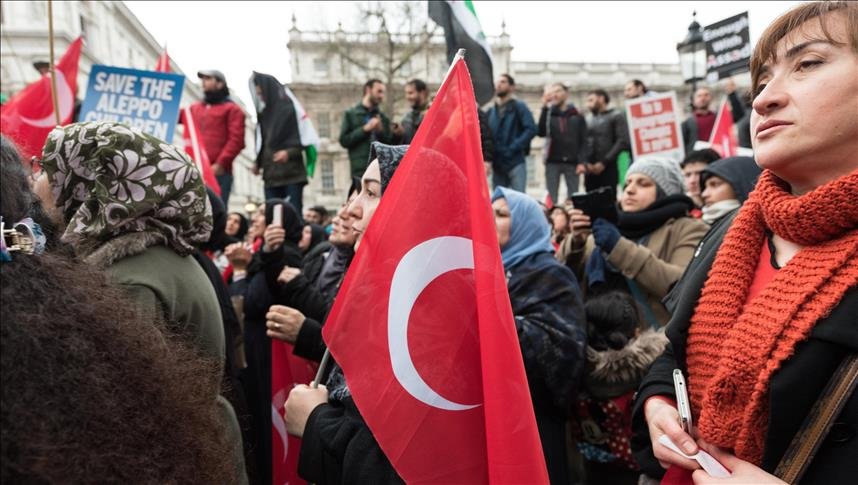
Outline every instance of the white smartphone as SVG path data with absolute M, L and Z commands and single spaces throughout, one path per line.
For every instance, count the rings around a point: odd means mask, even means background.
M 276 204 L 273 208 L 272 221 L 272 225 L 283 227 L 283 204 Z
M 680 420 L 680 425 L 685 432 L 691 434 L 692 426 L 693 426 L 690 406 L 690 402 L 688 396 L 686 383 L 682 371 L 679 369 L 674 369 L 673 374 L 677 403 Z

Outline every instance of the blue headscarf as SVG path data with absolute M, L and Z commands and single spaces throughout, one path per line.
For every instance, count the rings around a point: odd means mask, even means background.
M 492 202 L 500 198 L 504 198 L 509 206 L 511 220 L 509 241 L 501 250 L 502 259 L 505 269 L 509 269 L 517 264 L 527 257 L 542 252 L 553 252 L 553 248 L 550 242 L 550 228 L 546 218 L 538 203 L 528 196 L 522 193 L 502 187 L 496 187 L 492 197 Z

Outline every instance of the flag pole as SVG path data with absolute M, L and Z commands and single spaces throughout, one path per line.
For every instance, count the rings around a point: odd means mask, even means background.
M 330 358 L 330 353 L 329 349 L 326 349 L 319 366 L 317 373 L 313 382 L 312 383 L 312 388 L 317 388 L 327 366 Z M 464 58 L 466 50 L 464 49 L 458 49 L 444 78 L 443 84 L 449 76 L 458 60 Z
M 324 372 L 330 358 L 330 352 L 327 347 L 322 358 L 316 375 L 312 384 L 312 388 L 318 388 L 319 384 Z
M 51 90 L 53 109 L 57 125 L 61 125 L 60 113 L 59 113 L 56 81 L 55 64 L 54 42 L 52 0 L 47 0 L 48 14 L 49 44 L 50 64 Z

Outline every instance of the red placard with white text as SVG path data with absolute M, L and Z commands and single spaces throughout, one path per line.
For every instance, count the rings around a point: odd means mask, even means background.
M 679 107 L 676 101 L 675 92 L 671 91 L 629 100 L 626 101 L 626 112 L 633 154 L 634 158 L 649 156 L 659 156 L 681 161 L 684 155 L 684 148 L 679 119 Z

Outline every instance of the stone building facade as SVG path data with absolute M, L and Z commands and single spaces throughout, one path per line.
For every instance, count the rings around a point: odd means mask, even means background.
M 147 70 L 153 69 L 163 48 L 138 20 L 122 1 L 108 0 L 94 2 L 78 1 L 53 2 L 55 56 L 59 58 L 77 37 L 83 35 L 85 40 L 78 71 L 78 97 L 82 97 L 85 93 L 91 65 L 101 64 Z M 3 1 L 0 5 L 0 57 L 0 92 L 9 97 L 41 76 L 33 66 L 35 61 L 47 61 L 49 57 L 47 3 L 42 1 L 20 2 Z M 248 115 L 245 136 L 246 148 L 238 157 L 234 166 L 235 186 L 231 200 L 231 209 L 238 210 L 248 201 L 262 201 L 263 195 L 261 179 L 250 172 L 254 155 L 254 128 Z M 189 74 L 184 85 L 181 105 L 185 106 L 201 99 L 203 94 L 195 73 Z M 174 73 L 185 74 L 173 60 L 170 67 Z M 181 144 L 181 124 L 174 138 L 174 143 Z
M 360 101 L 364 80 L 373 77 L 343 58 L 332 45 L 348 46 L 350 52 L 359 54 L 374 48 L 378 41 L 376 34 L 344 32 L 341 26 L 333 31 L 302 31 L 293 16 L 288 45 L 291 61 L 291 89 L 302 102 L 316 126 L 322 140 L 316 175 L 305 191 L 305 205 L 318 203 L 330 208 L 337 207 L 342 203 L 351 179 L 347 153 L 337 142 L 343 112 Z M 501 36 L 489 38 L 493 56 L 495 76 L 505 72 L 510 73 L 516 80 L 517 96 L 529 106 L 536 121 L 540 112 L 543 89 L 548 84 L 560 81 L 571 88 L 569 101 L 584 111 L 586 94 L 590 89 L 601 88 L 611 95 L 611 108 L 624 109 L 623 87 L 630 79 L 640 79 L 655 92 L 675 90 L 679 100 L 689 100 L 690 88 L 684 84 L 679 64 L 631 63 L 550 62 L 513 61 L 511 55 L 513 47 L 503 27 Z M 425 48 L 408 63 L 408 67 L 386 91 L 396 98 L 392 113 L 385 113 L 398 120 L 408 109 L 403 100 L 404 82 L 413 77 L 422 78 L 434 93 L 448 68 L 444 39 L 439 29 Z M 528 158 L 528 193 L 541 199 L 545 193 L 544 166 L 542 159 L 543 139 L 536 137 L 531 144 L 531 154 Z M 360 59 L 370 63 L 374 56 L 366 54 Z M 746 80 L 739 79 L 738 85 L 748 84 Z M 561 187 L 561 198 L 567 192 Z M 410 39 L 403 37 L 402 42 L 407 43 Z

